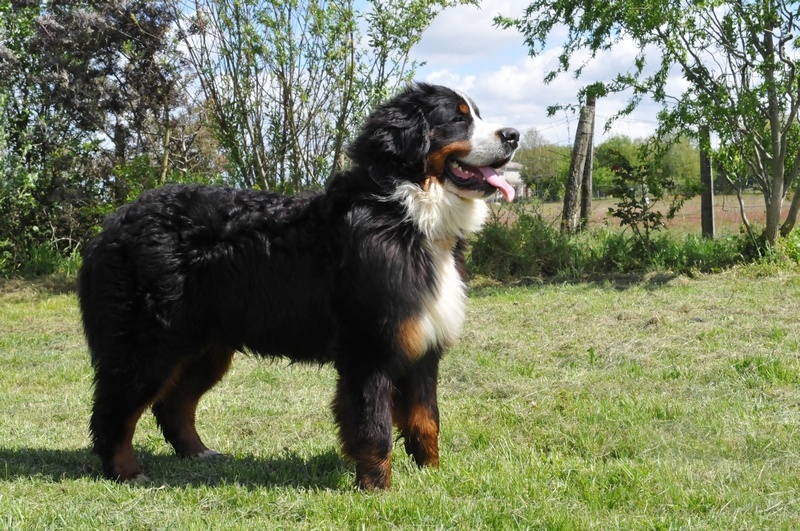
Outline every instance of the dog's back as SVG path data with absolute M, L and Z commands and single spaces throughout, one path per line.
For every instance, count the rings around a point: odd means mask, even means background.
M 169 350 L 195 350 L 205 341 L 221 341 L 236 349 L 250 348 L 266 354 L 292 354 L 296 358 L 323 358 L 325 336 L 330 336 L 330 285 L 337 233 L 330 219 L 314 219 L 323 213 L 314 203 L 320 196 L 292 198 L 274 194 L 224 188 L 176 185 L 147 192 L 109 217 L 102 232 L 85 249 L 79 294 L 87 337 L 94 355 L 124 357 L 119 348 L 108 349 L 103 344 L 123 338 L 128 343 L 157 342 L 167 336 L 171 339 Z M 169 354 L 154 348 L 152 358 Z

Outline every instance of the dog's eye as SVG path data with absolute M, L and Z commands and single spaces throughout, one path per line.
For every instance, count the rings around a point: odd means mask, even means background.
M 458 115 L 450 122 L 453 123 L 459 123 L 466 122 L 466 117 L 462 115 Z

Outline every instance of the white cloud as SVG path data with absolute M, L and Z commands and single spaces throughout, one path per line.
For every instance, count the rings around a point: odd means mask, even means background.
M 559 104 L 575 104 L 580 87 L 595 81 L 608 81 L 616 74 L 633 68 L 637 50 L 632 42 L 624 40 L 588 63 L 580 80 L 563 73 L 548 85 L 543 82 L 544 77 L 558 65 L 559 41 L 536 57 L 530 57 L 522 36 L 514 30 L 502 30 L 493 26 L 493 18 L 499 13 L 512 16 L 522 13 L 530 0 L 511 0 L 503 2 L 492 2 L 492 7 L 461 6 L 443 11 L 428 29 L 412 52 L 415 59 L 427 63 L 417 71 L 417 79 L 450 86 L 465 91 L 477 102 L 485 119 L 514 126 L 522 130 L 536 127 L 549 141 L 561 144 L 571 144 L 577 122 L 577 115 L 562 111 L 551 117 L 546 116 L 548 106 Z M 605 121 L 627 104 L 627 95 L 614 95 L 597 101 L 596 143 L 616 134 L 638 137 L 648 136 L 655 130 L 658 105 L 647 100 L 630 116 L 616 122 L 609 133 L 604 133 Z M 679 76 L 669 83 L 677 90 L 684 82 Z M 573 65 L 586 60 L 588 56 L 573 57 Z
M 499 14 L 517 13 L 527 4 L 528 0 L 516 0 L 514 1 L 492 1 L 491 7 L 483 6 L 465 5 L 447 9 L 438 16 L 424 33 L 422 41 L 414 49 L 415 57 L 431 64 L 447 64 L 452 66 L 492 64 L 496 59 L 497 52 L 522 50 L 524 38 L 515 31 L 504 31 L 493 26 L 493 18 Z

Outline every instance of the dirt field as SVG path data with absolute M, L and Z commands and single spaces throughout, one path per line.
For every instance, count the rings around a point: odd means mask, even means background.
M 738 234 L 741 223 L 741 219 L 738 201 L 735 195 L 720 195 L 715 197 L 715 226 L 718 234 Z M 701 232 L 701 219 L 700 196 L 686 202 L 673 220 L 668 223 L 669 228 L 686 233 Z M 595 199 L 593 203 L 593 214 L 591 219 L 590 226 L 603 225 L 607 223 L 613 226 L 618 226 L 619 220 L 608 216 L 608 209 L 616 204 L 616 199 Z M 747 194 L 745 198 L 745 210 L 748 220 L 752 223 L 763 224 L 765 217 L 763 197 L 759 194 Z M 562 205 L 559 201 L 541 205 L 542 212 L 549 219 L 556 219 L 561 215 Z M 661 211 L 665 213 L 669 205 L 662 205 Z

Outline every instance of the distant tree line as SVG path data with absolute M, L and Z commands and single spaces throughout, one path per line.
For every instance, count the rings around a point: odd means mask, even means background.
M 623 135 L 616 135 L 608 138 L 594 147 L 593 168 L 593 189 L 595 197 L 604 197 L 612 194 L 615 173 L 613 168 L 621 163 L 637 167 L 648 161 L 661 180 L 674 193 L 694 193 L 699 185 L 700 163 L 700 152 L 696 142 L 687 137 L 681 137 L 670 143 L 647 161 L 646 148 L 653 139 L 628 137 Z M 558 201 L 563 197 L 570 161 L 571 147 L 548 142 L 535 129 L 525 132 L 521 146 L 514 159 L 522 165 L 521 178 L 532 195 L 544 201 Z

